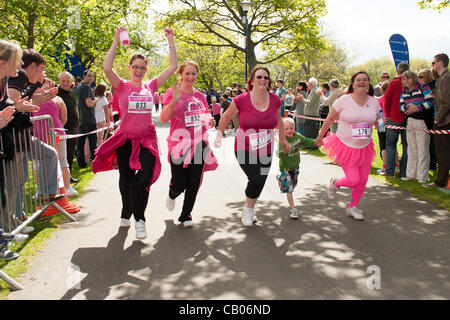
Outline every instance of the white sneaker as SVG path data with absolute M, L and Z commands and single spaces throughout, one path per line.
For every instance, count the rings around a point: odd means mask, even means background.
M 19 242 L 27 240 L 29 236 L 25 234 L 19 233 L 17 234 L 12 238 L 10 240 L 15 242 Z
M 34 227 L 28 226 L 26 226 L 20 230 L 20 233 L 24 234 L 28 234 L 34 231 Z
M 68 197 L 72 197 L 78 195 L 78 191 L 73 188 L 74 187 L 69 186 L 67 187 L 65 187 L 66 194 Z
M 20 255 L 10 250 L 6 247 L 1 247 L 0 250 L 0 258 L 1 258 L 7 261 L 15 259 L 17 259 L 19 256 Z
M 183 222 L 183 227 L 186 228 L 193 228 L 193 222 L 192 220 L 188 220 Z
M 355 207 L 351 208 L 347 208 L 347 216 L 352 217 L 356 220 L 364 220 L 365 218 L 363 214 L 362 215 L 362 210 L 359 209 Z
M 242 213 L 241 220 L 242 224 L 245 226 L 253 226 L 254 216 L 254 209 L 251 209 L 244 206 Z
M 145 239 L 147 236 L 145 224 L 145 221 L 141 220 L 140 220 L 135 223 L 136 232 L 136 238 L 139 239 Z
M 173 211 L 175 207 L 176 200 L 174 199 L 172 199 L 168 196 L 166 200 L 166 206 L 169 211 Z
M 130 226 L 130 220 L 128 219 L 121 218 L 120 227 L 121 228 L 129 228 Z
M 403 181 L 407 181 L 416 180 L 414 178 L 408 177 L 402 177 L 401 180 Z
M 335 198 L 336 193 L 338 189 L 335 184 L 337 180 L 337 178 L 333 178 L 330 180 L 330 184 L 328 188 L 328 197 L 331 201 L 332 200 Z
M 295 208 L 291 209 L 290 210 L 290 218 L 293 219 L 297 219 L 299 218 L 299 214 L 297 209 Z

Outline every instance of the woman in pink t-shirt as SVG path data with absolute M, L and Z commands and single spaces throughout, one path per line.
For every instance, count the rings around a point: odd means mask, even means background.
M 177 68 L 177 59 L 172 29 L 164 29 L 169 45 L 169 65 L 159 76 L 145 83 L 143 80 L 147 71 L 147 58 L 141 54 L 135 54 L 131 59 L 128 69 L 130 73 L 130 80 L 121 79 L 113 69 L 115 54 L 120 41 L 120 32 L 127 30 L 123 27 L 119 27 L 115 32 L 114 40 L 104 62 L 104 70 L 114 89 L 119 101 L 121 122 L 117 130 L 112 137 L 107 140 L 96 150 L 95 159 L 92 163 L 93 173 L 119 168 L 119 185 L 123 206 L 121 216 L 121 227 L 130 227 L 130 219 L 133 214 L 136 221 L 136 239 L 146 239 L 145 219 L 144 214 L 148 202 L 150 187 L 159 177 L 161 166 L 155 127 L 152 119 L 153 95 L 162 84 L 167 81 Z
M 158 92 L 155 92 L 154 97 L 155 112 L 159 112 L 160 102 L 160 97 Z
M 209 146 L 207 128 L 215 126 L 215 122 L 210 113 L 208 104 L 202 92 L 194 88 L 199 71 L 198 65 L 192 61 L 185 61 L 178 69 L 178 81 L 166 91 L 162 100 L 163 108 L 161 112 L 161 120 L 164 124 L 170 120 L 170 133 L 167 140 L 169 152 L 168 158 L 172 174 L 166 206 L 170 212 L 175 208 L 175 200 L 181 193 L 185 193 L 182 211 L 178 219 L 185 228 L 193 228 L 193 223 L 191 214 L 196 200 L 197 194 L 202 182 L 204 172 L 215 170 L 218 164 Z
M 377 118 L 380 108 L 378 101 L 373 97 L 374 93 L 373 87 L 370 83 L 370 77 L 366 72 L 360 71 L 352 76 L 351 82 L 348 90 L 348 94 L 341 97 L 335 101 L 329 114 L 320 131 L 315 143 L 317 147 L 323 146 L 329 152 L 328 156 L 342 167 L 345 173 L 346 177 L 339 180 L 335 178 L 331 179 L 328 194 L 329 199 L 334 199 L 336 191 L 342 187 L 347 187 L 353 189 L 349 206 L 347 209 L 347 215 L 357 220 L 364 220 L 362 212 L 357 206 L 364 193 L 370 172 L 375 153 L 373 142 L 371 137 L 373 125 L 377 126 Z M 338 129 L 336 133 L 324 139 L 323 138 L 325 134 L 331 125 L 339 116 Z
M 270 169 L 272 158 L 274 134 L 274 128 L 278 127 L 279 131 L 279 136 L 284 152 L 289 154 L 290 148 L 284 133 L 284 126 L 281 117 L 281 102 L 277 95 L 270 93 L 273 84 L 271 79 L 269 70 L 264 67 L 256 66 L 252 71 L 247 84 L 250 92 L 236 96 L 227 111 L 222 116 L 217 131 L 217 136 L 215 142 L 215 147 L 220 147 L 224 131 L 232 118 L 238 115 L 240 127 L 237 131 L 235 141 L 235 154 L 239 164 L 248 178 L 248 183 L 245 191 L 246 199 L 242 212 L 241 221 L 244 226 L 252 226 L 255 221 L 254 209 L 256 202 L 262 191 Z
M 217 127 L 220 121 L 220 110 L 221 108 L 219 103 L 217 103 L 217 101 L 216 97 L 211 97 L 211 104 L 212 104 L 211 108 L 212 114 L 216 123 L 216 127 Z

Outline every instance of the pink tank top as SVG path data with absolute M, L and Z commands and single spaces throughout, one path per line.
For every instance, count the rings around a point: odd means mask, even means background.
M 270 99 L 269 106 L 266 111 L 262 112 L 256 109 L 253 105 L 250 97 L 250 93 L 246 93 L 235 97 L 233 101 L 239 111 L 239 128 L 237 131 L 235 142 L 235 151 L 241 151 L 243 150 L 263 156 L 271 155 L 273 150 L 274 129 L 278 123 L 278 111 L 281 106 L 281 101 L 277 95 L 270 93 Z
M 33 116 L 50 115 L 53 121 L 53 125 L 57 133 L 64 134 L 65 131 L 62 123 L 60 117 L 60 109 L 58 105 L 52 100 L 48 102 L 41 105 L 39 111 L 33 113 Z M 34 135 L 38 138 L 43 141 L 47 141 L 47 135 L 52 132 L 47 120 L 39 120 L 34 122 Z
M 122 120 L 120 126 L 121 130 L 127 133 L 130 138 L 143 136 L 151 132 L 156 135 L 156 133 L 152 118 L 151 107 L 150 105 L 153 105 L 153 94 L 157 88 L 157 77 L 147 82 L 143 83 L 143 86 L 138 88 L 131 85 L 130 81 L 126 81 L 121 78 L 120 84 L 116 90 L 118 97 L 120 111 L 120 115 Z M 144 101 L 147 108 L 142 109 Z

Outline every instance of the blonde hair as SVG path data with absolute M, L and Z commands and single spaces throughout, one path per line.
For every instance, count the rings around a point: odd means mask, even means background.
M 8 65 L 10 70 L 14 69 L 17 65 L 22 57 L 23 53 L 22 49 L 18 43 L 16 41 L 12 40 L 0 40 L 0 60 L 7 61 L 8 61 Z
M 288 118 L 283 118 L 282 120 L 284 125 L 285 124 L 293 124 L 295 128 L 295 123 L 294 119 L 287 117 Z
M 179 66 L 177 71 L 178 77 L 178 81 L 181 81 L 181 76 L 184 70 L 188 65 L 192 66 L 196 68 L 197 73 L 199 73 L 199 65 L 193 61 L 189 60 L 186 60 Z
M 425 81 L 424 81 L 425 83 L 429 83 L 433 81 L 434 80 L 433 75 L 431 71 L 432 70 L 427 69 L 423 69 L 419 71 L 418 76 L 423 76 Z

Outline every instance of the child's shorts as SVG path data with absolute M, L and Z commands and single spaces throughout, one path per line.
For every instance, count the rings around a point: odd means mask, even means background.
M 280 187 L 281 193 L 292 193 L 297 185 L 298 181 L 299 169 L 294 169 L 296 170 L 286 171 L 281 171 L 281 174 L 276 177 Z

